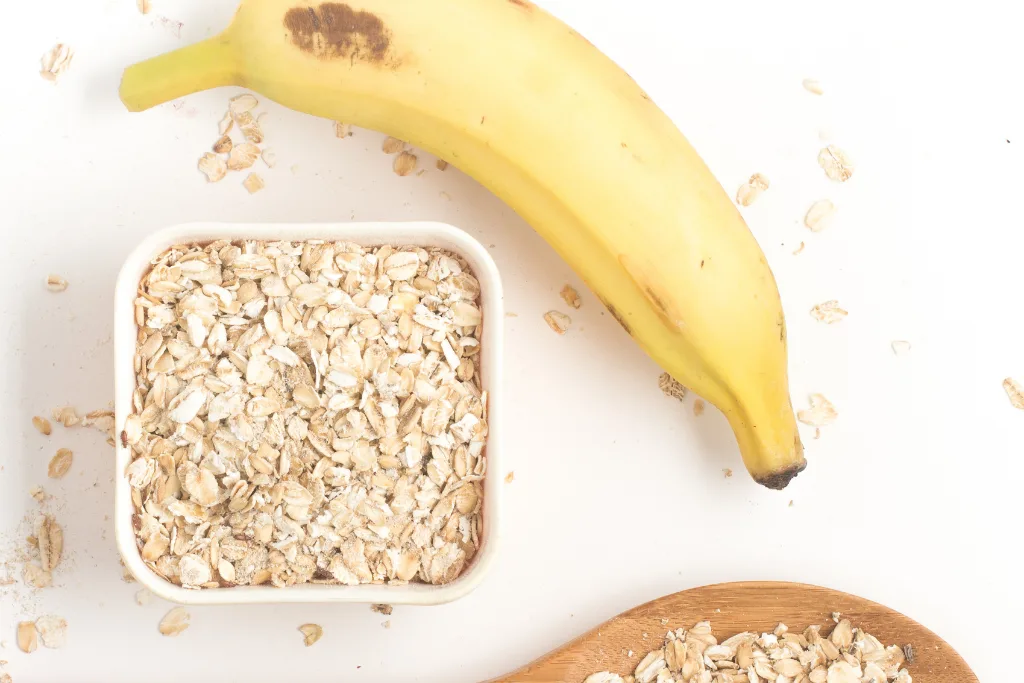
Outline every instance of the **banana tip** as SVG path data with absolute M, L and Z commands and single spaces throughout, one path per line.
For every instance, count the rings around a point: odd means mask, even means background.
M 800 462 L 796 463 L 785 468 L 768 474 L 755 477 L 756 481 L 767 488 L 774 490 L 781 490 L 787 487 L 791 480 L 806 468 L 806 460 L 801 459 Z

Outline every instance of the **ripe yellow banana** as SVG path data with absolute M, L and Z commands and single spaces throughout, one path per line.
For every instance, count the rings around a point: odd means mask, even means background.
M 221 35 L 127 68 L 121 84 L 121 99 L 134 112 L 199 90 L 226 85 L 246 86 L 292 109 L 377 130 L 408 141 L 469 173 L 515 209 L 572 265 L 632 337 L 672 376 L 721 408 L 735 432 L 746 467 L 760 484 L 781 489 L 806 466 L 788 391 L 785 324 L 775 281 L 762 253 L 734 205 L 686 139 L 630 77 L 580 35 L 527 0 L 352 0 L 352 4 L 303 0 L 243 0 L 231 25 Z

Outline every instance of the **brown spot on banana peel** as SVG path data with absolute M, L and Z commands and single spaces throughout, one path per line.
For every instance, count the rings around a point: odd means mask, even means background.
M 626 255 L 619 255 L 618 260 L 622 266 L 641 289 L 645 297 L 652 305 L 655 311 L 663 323 L 671 328 L 681 328 L 683 324 L 680 314 L 673 305 L 670 297 L 647 271 L 641 267 L 631 258 Z
M 525 0 L 508 0 L 509 3 L 516 6 L 524 9 L 528 11 L 533 11 L 533 4 Z
M 293 7 L 285 13 L 283 24 L 291 41 L 299 50 L 324 59 L 340 58 L 380 65 L 387 64 L 391 46 L 391 34 L 380 17 L 372 13 L 355 9 L 344 3 L 323 3 L 316 7 Z
M 599 297 L 600 301 L 606 308 L 612 316 L 626 332 L 628 334 L 632 337 L 633 333 L 631 328 L 623 316 L 614 306 L 604 299 Z

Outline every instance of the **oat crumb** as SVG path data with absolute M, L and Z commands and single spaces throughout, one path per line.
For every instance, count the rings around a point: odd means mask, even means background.
M 664 395 L 668 397 L 683 401 L 687 394 L 687 389 L 667 372 L 662 372 L 658 379 L 658 385 Z
M 436 168 L 441 171 L 445 171 L 449 165 L 448 162 L 442 159 L 438 159 L 436 162 Z
M 401 151 L 395 158 L 393 165 L 393 169 L 396 174 L 400 176 L 407 176 L 416 168 L 417 162 L 417 157 L 413 154 L 407 151 Z
M 1002 385 L 1009 399 L 1011 405 L 1015 408 L 1024 410 L 1024 387 L 1017 381 L 1012 378 L 1008 377 L 1003 380 Z
M 798 255 L 804 250 L 805 246 L 805 242 L 801 240 L 799 247 L 792 252 L 792 255 Z
M 323 630 L 320 625 L 312 623 L 302 624 L 298 629 L 304 635 L 304 643 L 305 647 L 309 647 L 316 643 L 323 635 Z
M 697 418 L 704 414 L 705 410 L 705 401 L 700 398 L 695 398 L 693 406 L 693 413 Z
M 579 309 L 582 303 L 578 293 L 571 285 L 566 284 L 561 290 L 560 295 L 567 305 L 568 305 L 575 309 Z
M 830 300 L 814 306 L 810 311 L 810 315 L 816 320 L 828 324 L 833 324 L 842 320 L 848 315 L 849 312 L 840 307 L 837 300 Z
M 245 180 L 243 181 L 243 185 L 250 194 L 253 194 L 261 190 L 266 186 L 261 176 L 255 173 L 249 173 Z
M 183 607 L 175 607 L 166 613 L 159 623 L 158 628 L 161 635 L 174 637 L 179 635 L 190 626 L 190 613 Z
M 231 138 L 225 134 L 220 137 L 212 146 L 212 152 L 220 154 L 225 154 L 230 152 L 233 146 Z
M 335 121 L 335 136 L 338 138 L 344 138 L 349 137 L 353 135 L 352 126 L 351 124 Z
M 829 199 L 824 199 L 818 201 L 811 205 L 807 211 L 804 218 L 804 225 L 813 232 L 819 232 L 825 229 L 830 223 L 836 211 L 835 205 Z
M 818 428 L 828 425 L 838 417 L 838 413 L 832 404 L 820 393 L 810 394 L 809 400 L 810 408 L 798 411 L 797 418 L 802 423 Z
M 733 470 L 730 468 L 725 468 L 724 467 L 723 472 L 725 478 L 731 478 L 733 475 Z
M 55 292 L 57 293 L 65 291 L 68 287 L 68 283 L 66 279 L 57 275 L 52 274 L 47 276 L 46 283 L 47 287 L 51 292 Z
M 42 434 L 48 436 L 52 434 L 52 427 L 50 421 L 43 417 L 39 416 L 34 416 L 32 419 L 33 426 Z
M 891 342 L 891 348 L 894 354 L 898 356 L 903 354 L 909 352 L 911 348 L 911 342 L 904 340 L 895 340 Z
M 560 335 L 564 335 L 571 324 L 571 320 L 569 316 L 558 311 L 552 310 L 545 313 L 543 317 L 550 329 Z
M 48 477 L 55 479 L 60 479 L 68 472 L 72 464 L 73 456 L 72 451 L 66 448 L 62 448 L 57 450 L 56 454 L 51 459 L 48 465 Z
M 386 154 L 395 154 L 404 150 L 405 144 L 403 141 L 391 136 L 385 138 L 382 144 L 382 151 Z
M 65 44 L 57 43 L 41 58 L 41 69 L 40 73 L 43 78 L 56 84 L 58 78 L 69 68 L 74 55 L 73 50 Z
M 227 164 L 225 159 L 211 152 L 207 152 L 202 155 L 199 160 L 197 165 L 199 170 L 206 176 L 207 182 L 217 182 L 224 178 L 227 172 Z
M 504 479 L 505 483 L 508 484 L 512 483 L 514 481 L 515 475 L 514 471 L 509 471 L 506 475 Z
M 802 81 L 803 88 L 809 92 L 816 95 L 822 95 L 824 91 L 819 81 L 815 79 L 807 78 Z
M 854 170 L 854 165 L 851 159 L 847 153 L 835 145 L 831 144 L 820 150 L 818 157 L 818 163 L 824 171 L 828 178 L 836 182 L 844 182 L 848 180 L 852 177 Z
M 373 612 L 387 616 L 391 615 L 393 612 L 393 606 L 389 604 L 373 604 L 370 608 L 372 612 Z
M 740 206 L 750 206 L 763 192 L 769 188 L 769 182 L 766 176 L 759 173 L 755 173 L 737 190 L 736 201 Z

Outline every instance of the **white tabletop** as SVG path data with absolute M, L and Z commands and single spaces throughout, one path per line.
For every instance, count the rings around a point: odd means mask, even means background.
M 1018 217 L 1024 132 L 1016 27 L 1008 18 L 972 2 L 948 18 L 894 4 L 549 0 L 543 3 L 622 64 L 690 138 L 730 193 L 754 171 L 769 176 L 771 189 L 744 212 L 779 280 L 789 324 L 794 401 L 820 391 L 836 405 L 840 417 L 816 439 L 803 430 L 809 466 L 784 493 L 761 489 L 746 476 L 725 420 L 713 410 L 699 418 L 658 391 L 658 368 L 641 353 L 564 263 L 512 211 L 455 168 L 400 179 L 372 131 L 336 140 L 331 123 L 261 102 L 278 167 L 263 173 L 267 189 L 250 197 L 239 174 L 209 185 L 195 169 L 235 89 L 198 94 L 141 115 L 124 112 L 115 92 L 124 65 L 209 35 L 227 23 L 234 6 L 227 0 L 152 0 L 153 13 L 142 17 L 131 0 L 52 1 L 8 5 L 0 61 L 4 97 L 0 112 L 0 274 L 0 409 L 5 429 L 0 456 L 0 558 L 12 572 L 37 506 L 28 490 L 41 483 L 66 534 L 66 555 L 52 587 L 32 594 L 19 585 L 0 587 L 0 658 L 15 681 L 479 681 L 514 668 L 628 607 L 686 587 L 745 578 L 814 582 L 868 597 L 915 617 L 958 648 L 983 680 L 996 680 L 1005 669 L 989 638 L 1015 632 L 1021 608 L 1019 529 L 1024 412 L 1012 409 L 999 383 L 1010 374 L 1024 381 L 1024 319 L 1020 311 L 1024 234 Z M 159 227 L 185 221 L 332 221 L 435 219 L 461 226 L 490 247 L 506 283 L 507 319 L 507 458 L 516 476 L 508 490 L 504 549 L 490 578 L 473 595 L 446 607 L 394 609 L 389 630 L 366 606 L 194 607 L 190 629 L 173 640 L 156 631 L 166 603 L 138 607 L 121 573 L 111 531 L 113 454 L 98 431 L 56 429 L 48 440 L 34 431 L 29 418 L 69 402 L 83 411 L 105 407 L 112 396 L 111 296 L 118 265 L 137 240 Z M 66 647 L 24 655 L 15 646 L 15 622 L 51 612 L 69 621 Z M 822 130 L 856 159 L 856 175 L 842 187 L 827 181 L 815 161 Z M 556 337 L 541 320 L 566 282 L 580 289 L 584 303 L 567 335 Z M 38 58 L 57 40 L 76 48 L 73 64 L 55 87 L 38 76 Z M 834 225 L 817 235 L 800 225 L 806 207 L 825 196 L 841 207 Z M 851 315 L 828 327 L 807 315 L 812 305 L 835 297 Z M 60 445 L 74 450 L 73 468 L 62 481 L 46 479 L 46 462 Z M 323 625 L 324 639 L 308 650 L 296 628 L 307 621 Z M 68 291 L 52 295 L 43 285 L 48 272 L 68 278 Z M 819 98 L 801 89 L 803 78 L 818 78 L 827 93 Z M 891 340 L 910 340 L 910 353 L 894 356 Z

